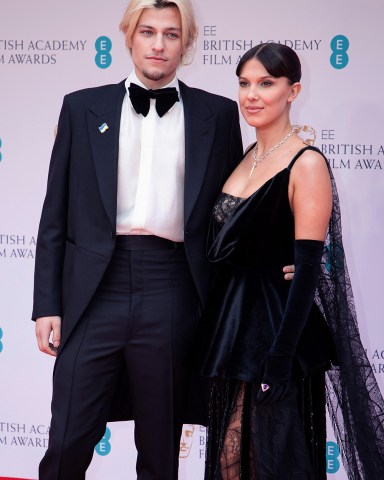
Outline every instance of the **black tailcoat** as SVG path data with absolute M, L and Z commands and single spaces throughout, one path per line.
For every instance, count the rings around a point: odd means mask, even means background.
M 126 92 L 124 81 L 118 84 L 87 89 L 69 94 L 64 99 L 50 165 L 47 190 L 38 233 L 36 257 L 33 318 L 55 315 L 62 316 L 62 335 L 58 359 L 75 327 L 91 300 L 110 262 L 115 246 L 117 191 L 117 171 L 119 143 L 119 131 L 122 102 Z M 185 249 L 194 282 L 203 308 L 211 279 L 212 267 L 206 259 L 206 237 L 212 206 L 223 184 L 242 156 L 242 147 L 237 106 L 234 101 L 194 88 L 190 88 L 180 81 L 180 91 L 183 103 L 185 122 L 185 170 L 184 217 Z M 110 420 L 121 420 L 130 418 L 129 403 L 126 399 L 124 377 L 122 373 L 122 379 Z M 103 133 L 98 129 L 105 122 L 109 128 Z

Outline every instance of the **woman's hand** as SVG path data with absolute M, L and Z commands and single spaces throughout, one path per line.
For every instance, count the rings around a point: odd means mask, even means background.
M 262 404 L 273 403 L 284 399 L 290 391 L 292 387 L 292 372 L 293 358 L 292 356 L 269 353 L 266 357 L 262 379 L 261 387 L 257 395 L 257 402 Z
M 291 281 L 293 279 L 295 270 L 295 265 L 289 265 L 284 267 L 283 266 L 283 271 L 285 275 L 284 274 L 284 279 L 287 280 Z

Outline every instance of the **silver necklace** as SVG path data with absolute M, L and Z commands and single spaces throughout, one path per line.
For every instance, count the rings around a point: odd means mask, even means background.
M 253 150 L 253 162 L 249 177 L 250 179 L 252 175 L 254 170 L 258 165 L 260 163 L 268 156 L 278 148 L 292 136 L 295 131 L 294 127 L 292 129 L 283 139 L 264 154 L 260 157 L 257 157 L 258 143 L 257 145 L 257 141 Z

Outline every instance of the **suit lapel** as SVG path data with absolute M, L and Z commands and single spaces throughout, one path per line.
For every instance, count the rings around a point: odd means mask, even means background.
M 124 81 L 114 86 L 109 86 L 107 91 L 101 94 L 100 99 L 91 106 L 87 113 L 87 117 L 89 136 L 99 189 L 106 213 L 110 221 L 112 228 L 115 229 L 116 221 L 117 181 L 117 170 L 119 143 L 119 135 L 121 111 L 123 99 L 126 91 Z
M 183 100 L 185 123 L 185 176 L 184 207 L 185 225 L 191 214 L 201 189 L 209 159 L 215 135 L 216 123 L 216 116 L 199 95 L 199 91 L 187 87 L 183 82 L 179 82 L 181 95 Z

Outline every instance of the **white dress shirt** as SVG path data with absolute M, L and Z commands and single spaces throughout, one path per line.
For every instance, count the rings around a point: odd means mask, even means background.
M 180 101 L 175 103 L 161 119 L 156 112 L 154 99 L 150 99 L 150 110 L 146 117 L 135 112 L 130 100 L 128 89 L 131 82 L 146 88 L 132 71 L 125 83 L 127 91 L 123 101 L 120 126 L 118 168 L 117 211 L 117 235 L 138 234 L 149 234 L 180 242 L 184 241 L 184 195 L 185 149 L 184 111 L 179 90 L 179 85 L 176 77 L 165 87 L 174 87 L 178 90 Z

